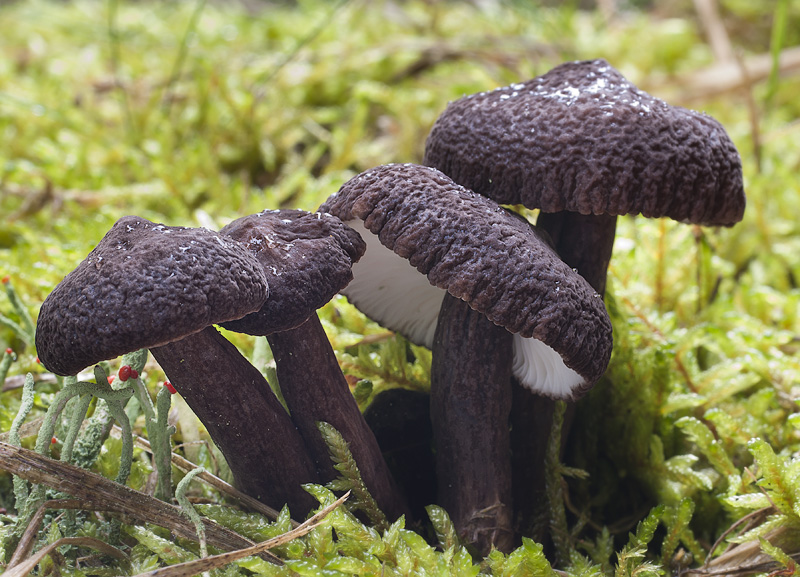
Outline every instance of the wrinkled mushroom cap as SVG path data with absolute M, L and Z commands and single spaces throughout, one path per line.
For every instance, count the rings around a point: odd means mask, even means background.
M 164 226 L 135 216 L 126 216 L 117 221 L 91 253 L 46 298 L 40 310 L 36 333 L 37 352 L 43 365 L 57 374 L 71 375 L 90 365 L 134 350 L 159 346 L 199 331 L 210 325 L 241 317 L 261 307 L 268 295 L 268 287 L 262 267 L 244 247 L 235 241 L 206 229 Z
M 722 126 L 708 115 L 671 105 L 636 88 L 604 60 L 567 62 L 529 81 L 465 97 L 450 103 L 433 127 L 427 141 L 424 163 L 442 170 L 460 184 L 504 204 L 521 204 L 547 212 L 572 211 L 584 214 L 638 214 L 650 217 L 666 217 L 698 224 L 729 226 L 742 219 L 745 206 L 741 162 L 736 148 Z
M 355 278 L 343 292 L 366 315 L 415 342 L 430 347 L 445 290 L 487 316 L 489 320 L 515 334 L 515 373 L 525 384 L 544 395 L 563 398 L 577 397 L 590 388 L 605 371 L 611 352 L 611 325 L 601 297 L 577 274 L 563 263 L 525 220 L 484 197 L 462 187 L 437 170 L 416 165 L 386 165 L 371 169 L 349 181 L 320 208 L 334 214 L 361 233 L 368 246 L 365 256 L 353 268 Z M 568 386 L 557 382 L 565 367 L 571 376 Z M 549 366 L 528 362 L 539 355 Z
M 335 217 L 326 213 L 311 213 L 300 210 L 266 210 L 260 213 L 240 218 L 226 226 L 219 232 L 244 244 L 262 266 L 270 286 L 270 297 L 259 311 L 222 325 L 229 330 L 263 336 L 297 327 L 352 280 L 352 266 L 363 254 L 366 247 L 359 235 Z

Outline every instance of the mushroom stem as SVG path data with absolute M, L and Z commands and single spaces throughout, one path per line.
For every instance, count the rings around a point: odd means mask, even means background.
M 434 338 L 431 374 L 431 415 L 436 453 L 436 467 L 438 482 L 438 503 L 448 511 L 459 534 L 485 555 L 494 547 L 507 553 L 513 547 L 511 469 L 508 419 L 511 408 L 512 333 L 492 323 L 482 314 L 473 310 L 464 302 L 448 294 L 444 297 Z
M 322 478 L 326 481 L 336 479 L 340 475 L 333 467 L 329 450 L 317 427 L 317 422 L 324 421 L 335 427 L 347 442 L 366 486 L 382 511 L 392 520 L 409 513 L 406 501 L 391 475 L 373 433 L 369 428 L 351 392 L 317 315 L 313 314 L 303 324 L 296 328 L 271 334 L 267 336 L 276 363 L 278 382 L 292 418 L 304 440 Z
M 563 261 L 578 272 L 599 294 L 604 295 L 608 265 L 612 254 L 617 217 L 613 215 L 585 215 L 575 212 L 564 211 L 555 213 L 540 213 L 536 225 L 549 234 L 553 241 L 555 250 Z
M 150 350 L 174 386 L 207 429 L 212 439 L 224 455 L 240 490 L 279 510 L 286 503 L 295 517 L 305 516 L 317 503 L 303 488 L 301 484 L 319 482 L 318 477 L 303 440 L 285 410 L 273 394 L 261 373 L 246 360 L 237 348 L 210 326 L 180 340 Z
M 522 534 L 538 542 L 545 543 L 550 524 L 546 491 L 544 461 L 551 430 L 555 400 L 537 395 L 514 379 L 512 383 L 511 439 L 513 482 L 513 495 L 515 507 L 515 525 Z
M 511 416 L 511 438 L 516 524 L 524 534 L 540 542 L 546 538 L 549 527 L 548 511 L 546 503 L 544 459 L 552 424 L 552 418 L 556 400 L 535 394 L 515 380 L 513 386 L 513 400 Z M 585 215 L 575 212 L 564 211 L 555 213 L 540 212 L 536 226 L 550 235 L 557 253 L 566 264 L 575 269 L 600 295 L 604 295 L 608 265 L 612 254 L 617 217 L 613 215 Z M 568 403 L 562 431 L 562 455 L 576 408 L 574 403 Z

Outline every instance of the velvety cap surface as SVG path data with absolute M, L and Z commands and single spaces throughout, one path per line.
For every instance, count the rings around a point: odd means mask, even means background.
M 668 104 L 636 88 L 604 60 L 567 62 L 529 81 L 462 98 L 449 104 L 433 127 L 427 141 L 424 163 L 442 170 L 460 184 L 504 204 L 519 204 L 549 212 L 568 210 L 585 214 L 638 214 L 650 217 L 668 216 L 676 220 L 708 225 L 731 225 L 742 219 L 745 206 L 741 162 L 736 148 L 722 126 L 708 115 Z
M 299 210 L 267 210 L 235 220 L 219 231 L 245 245 L 263 267 L 270 289 L 270 296 L 260 310 L 243 318 L 222 324 L 227 329 L 254 335 L 265 335 L 294 328 L 299 325 L 349 283 L 352 278 L 352 266 L 364 253 L 365 245 L 360 236 L 337 218 L 327 213 L 311 213 Z
M 162 345 L 203 329 L 209 325 L 241 317 L 260 308 L 269 294 L 263 269 L 252 255 L 238 242 L 205 229 L 164 226 L 132 215 L 118 220 L 96 247 L 76 269 L 67 275 L 45 300 L 40 311 L 36 334 L 37 353 L 44 366 L 57 374 L 69 375 L 102 360 L 113 358 L 130 351 Z
M 405 259 L 434 285 L 465 301 L 492 321 L 514 333 L 541 341 L 559 353 L 567 367 L 578 373 L 591 385 L 602 375 L 609 360 L 612 342 L 610 322 L 602 300 L 586 281 L 561 261 L 525 220 L 488 199 L 458 185 L 438 170 L 421 165 L 382 165 L 349 180 L 320 207 L 347 222 L 360 218 L 367 230 L 378 237 L 382 245 Z M 375 313 L 364 308 L 348 287 L 345 293 L 364 313 L 393 330 L 398 330 L 382 309 Z M 391 287 L 378 287 L 373 290 L 391 290 Z

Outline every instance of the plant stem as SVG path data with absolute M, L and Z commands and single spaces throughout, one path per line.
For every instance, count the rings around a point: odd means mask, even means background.
M 33 406 L 35 398 L 34 379 L 32 373 L 27 373 L 23 387 L 21 403 L 19 410 L 12 423 L 9 433 L 9 444 L 17 447 L 21 447 L 21 440 L 19 432 L 21 427 L 31 410 Z M 19 513 L 27 501 L 29 494 L 29 490 L 27 482 L 19 476 L 13 475 L 13 484 L 15 499 L 15 507 Z
M 185 495 L 193 478 L 205 472 L 204 468 L 200 467 L 187 473 L 181 481 L 177 484 L 175 495 L 183 513 L 189 518 L 195 527 L 200 547 L 200 557 L 204 558 L 208 556 L 205 528 L 201 517 L 190 501 Z
M 79 399 L 75 407 L 71 416 L 71 422 L 68 427 L 67 434 L 61 452 L 61 460 L 65 462 L 70 462 L 72 458 L 73 450 L 80 431 L 80 427 L 86 415 L 93 396 L 90 394 L 84 394 Z
M 565 512 L 561 458 L 561 433 L 567 405 L 565 401 L 556 401 L 554 405 L 552 420 L 552 426 L 547 447 L 544 466 L 545 474 L 545 481 L 549 511 L 551 538 L 555 547 L 555 565 L 565 567 L 569 559 L 570 544 Z

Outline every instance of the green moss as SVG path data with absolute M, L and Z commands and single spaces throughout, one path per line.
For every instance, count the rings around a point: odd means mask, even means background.
M 72 2 L 33 0 L 0 6 L 0 277 L 9 276 L 15 295 L 0 294 L 0 349 L 14 348 L 7 376 L 41 375 L 26 322 L 57 282 L 81 261 L 118 217 L 133 213 L 167 224 L 221 226 L 235 217 L 269 208 L 296 207 L 313 210 L 353 174 L 380 163 L 420 161 L 428 129 L 449 100 L 540 74 L 565 59 L 605 57 L 642 87 L 673 102 L 705 110 L 723 122 L 742 154 L 748 201 L 745 221 L 729 229 L 707 229 L 639 218 L 620 217 L 606 301 L 614 325 L 615 351 L 607 375 L 579 406 L 562 464 L 587 471 L 588 478 L 567 478 L 565 497 L 570 549 L 560 568 L 572 575 L 646 575 L 699 560 L 726 528 L 760 506 L 775 506 L 768 522 L 728 540 L 750 541 L 779 569 L 797 549 L 799 481 L 793 456 L 800 450 L 798 391 L 800 384 L 800 238 L 798 219 L 800 140 L 796 77 L 752 86 L 753 107 L 733 92 L 685 102 L 684 76 L 714 62 L 699 26 L 683 3 L 655 3 L 653 13 L 632 8 L 609 23 L 597 12 L 527 3 L 331 2 L 312 0 L 246 9 L 236 3 Z M 481 570 L 497 575 L 547 574 L 551 569 L 539 544 L 528 541 L 510 555 L 493 554 L 478 564 L 448 532 L 445 513 L 429 510 L 440 545 L 435 550 L 399 522 L 382 534 L 341 510 L 309 537 L 278 550 L 299 574 L 399 574 L 418 571 L 467 576 Z M 341 297 L 321 310 L 322 322 L 363 408 L 380 391 L 395 387 L 428 390 L 430 354 L 364 318 Z M 742 1 L 725 3 L 725 23 L 741 56 L 796 44 L 800 28 L 788 26 L 774 35 L 772 8 Z M 133 528 L 132 569 L 144 571 L 192 554 L 166 558 L 156 532 Z M 256 539 L 289 527 L 287 514 L 273 527 L 202 508 L 201 512 Z M 95 469 L 112 478 L 119 468 L 120 441 L 106 440 Z M 19 409 L 20 392 L 11 388 L 0 395 L 0 425 L 5 432 Z M 215 449 L 204 445 L 193 452 L 206 469 L 228 474 Z M 32 418 L 45 413 L 57 386 L 38 382 Z M 227 571 L 286 575 L 290 572 L 248 559 Z M 138 451 L 129 483 L 142 488 L 152 468 Z M 13 507 L 10 478 L 0 477 L 0 506 Z M 784 2 L 779 27 L 797 17 L 797 7 Z M 158 387 L 159 368 L 150 366 L 146 378 L 151 391 Z M 252 356 L 255 339 L 236 337 L 234 342 Z M 325 488 L 313 492 L 322 503 L 333 498 Z M 182 417 L 179 428 L 199 427 Z M 206 487 L 203 496 L 220 497 Z

